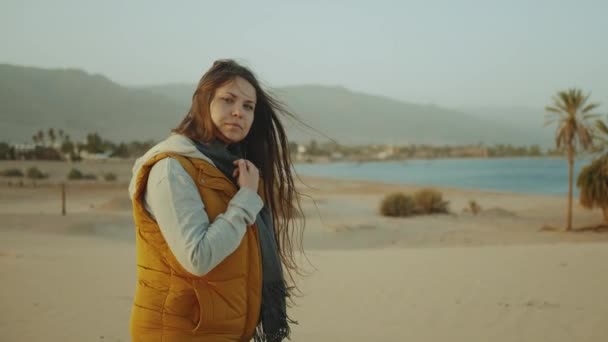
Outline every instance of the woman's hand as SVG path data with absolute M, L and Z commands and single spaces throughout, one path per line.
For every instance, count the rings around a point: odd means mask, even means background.
M 233 173 L 233 177 L 237 178 L 237 182 L 240 188 L 246 187 L 256 192 L 257 192 L 258 188 L 259 180 L 259 171 L 253 163 L 245 159 L 240 159 L 233 162 L 236 167 Z

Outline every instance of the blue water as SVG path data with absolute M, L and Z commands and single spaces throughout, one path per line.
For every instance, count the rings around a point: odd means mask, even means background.
M 453 159 L 413 160 L 389 162 L 371 162 L 359 164 L 351 162 L 345 163 L 311 164 L 296 164 L 295 168 L 298 173 L 302 175 L 330 177 L 346 179 L 377 181 L 393 183 L 452 187 L 474 189 L 526 193 L 558 195 L 567 194 L 568 186 L 568 169 L 566 160 L 557 158 L 507 158 L 503 159 Z M 581 168 L 591 162 L 588 158 L 575 161 L 574 191 L 576 195 L 576 177 Z

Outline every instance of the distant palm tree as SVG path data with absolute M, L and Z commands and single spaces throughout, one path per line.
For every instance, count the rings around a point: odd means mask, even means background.
M 48 135 L 50 142 L 51 147 L 54 147 L 54 145 L 56 138 L 55 133 L 53 128 L 49 128 L 48 133 Z
M 44 144 L 44 134 L 43 130 L 39 130 L 37 134 L 38 138 L 38 142 L 42 144 Z
M 587 104 L 589 95 L 584 95 L 580 89 L 573 88 L 566 91 L 560 91 L 557 95 L 553 97 L 553 104 L 545 108 L 547 112 L 548 118 L 547 124 L 557 123 L 555 142 L 558 149 L 563 147 L 566 148 L 569 174 L 568 183 L 569 181 L 568 196 L 567 221 L 566 230 L 572 230 L 572 211 L 573 181 L 574 163 L 577 150 L 579 146 L 584 150 L 590 148 L 593 142 L 592 129 L 588 127 L 587 120 L 598 115 L 589 113 L 600 105 L 595 103 Z

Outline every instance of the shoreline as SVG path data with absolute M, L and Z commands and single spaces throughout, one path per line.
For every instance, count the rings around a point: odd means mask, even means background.
M 46 179 L 36 180 L 37 186 L 50 185 L 59 185 L 63 183 L 70 185 L 89 183 L 90 184 L 106 185 L 127 183 L 131 177 L 131 169 L 134 159 L 108 159 L 106 160 L 87 160 L 79 162 L 27 160 L 12 161 L 0 160 L 0 171 L 12 168 L 19 168 L 24 171 L 30 167 L 37 166 L 42 172 L 47 173 L 50 177 Z M 295 162 L 294 167 L 294 175 L 306 178 L 324 177 L 333 180 L 343 180 L 359 182 L 372 182 L 419 188 L 431 188 L 451 190 L 472 191 L 491 193 L 519 194 L 537 196 L 566 197 L 568 192 L 545 192 L 519 191 L 477 187 L 472 187 L 453 185 L 438 185 L 409 182 L 409 183 L 392 180 L 387 182 L 379 179 L 374 180 L 356 176 L 341 177 L 337 176 L 318 176 L 297 172 L 298 166 L 309 167 L 328 165 L 350 165 L 354 166 L 361 165 L 354 161 L 337 161 L 325 163 L 307 163 Z M 562 160 L 562 157 L 553 158 L 549 157 L 501 157 L 499 158 L 448 158 L 426 159 L 407 159 L 401 160 L 371 161 L 362 163 L 372 163 L 383 164 L 413 161 L 420 162 L 482 160 L 533 160 L 537 159 L 556 160 Z M 99 179 L 95 181 L 85 180 L 71 181 L 67 179 L 67 174 L 73 167 L 85 173 L 96 173 Z M 0 177 L 0 185 L 7 186 L 10 182 L 14 186 L 18 186 L 21 181 L 25 187 L 32 184 L 32 180 L 25 178 Z M 103 181 L 102 173 L 111 172 L 117 176 L 118 181 Z M 568 172 L 565 165 L 564 172 Z M 580 164 L 577 160 L 575 165 Z M 577 190 L 575 187 L 575 196 Z

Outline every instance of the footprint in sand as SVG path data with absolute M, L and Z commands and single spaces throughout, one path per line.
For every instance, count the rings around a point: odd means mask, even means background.
M 560 305 L 555 303 L 551 303 L 546 301 L 536 300 L 530 300 L 522 304 L 522 306 L 531 307 L 541 309 L 555 309 L 560 307 Z M 497 305 L 506 308 L 510 308 L 511 304 L 503 302 L 498 302 Z
M 536 300 L 530 300 L 525 303 L 525 306 L 538 308 L 543 309 L 550 309 L 559 308 L 560 306 L 559 304 L 551 303 L 546 301 Z

